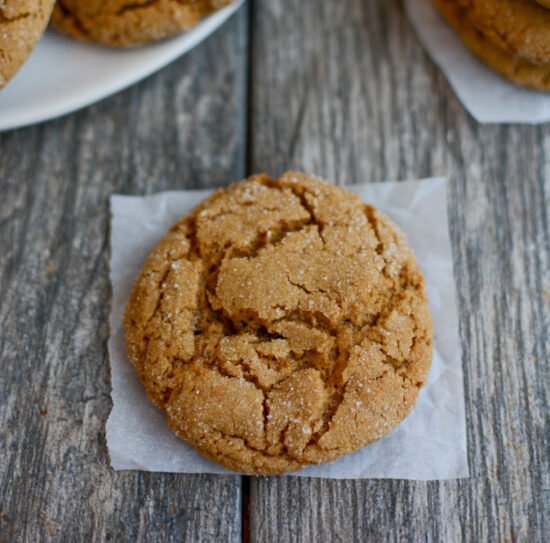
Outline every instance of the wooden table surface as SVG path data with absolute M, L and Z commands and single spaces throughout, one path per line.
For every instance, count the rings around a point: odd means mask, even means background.
M 224 27 L 189 54 L 143 82 L 80 112 L 37 126 L 0 134 L 0 542 L 68 541 L 252 541 L 256 542 L 385 541 L 545 542 L 550 539 L 550 126 L 481 126 L 468 115 L 437 68 L 422 49 L 398 0 L 251 0 Z M 107 343 L 110 300 L 108 196 L 112 193 L 144 194 L 169 189 L 222 186 L 253 172 L 266 171 L 276 175 L 288 168 L 299 168 L 341 183 L 374 182 L 445 175 L 450 179 L 449 207 L 459 305 L 467 416 L 469 479 L 434 482 L 387 480 L 339 481 L 280 477 L 258 478 L 115 472 L 109 468 L 104 426 L 111 406 Z

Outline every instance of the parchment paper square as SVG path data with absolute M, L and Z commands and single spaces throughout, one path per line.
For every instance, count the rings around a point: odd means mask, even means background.
M 291 475 L 333 478 L 392 478 L 426 480 L 448 479 L 468 476 L 462 368 L 452 259 L 447 216 L 446 180 L 439 178 L 421 181 L 380 183 L 349 187 L 366 201 L 385 211 L 405 232 L 425 276 L 435 327 L 434 357 L 426 385 L 422 390 L 415 410 L 400 426 L 384 439 L 332 463 L 310 467 Z M 111 333 L 109 348 L 112 373 L 112 390 L 113 408 L 107 423 L 107 442 L 113 468 L 117 470 L 225 474 L 232 473 L 206 459 L 174 435 L 167 426 L 163 415 L 148 399 L 125 352 L 122 320 L 131 287 L 149 251 L 174 223 L 211 191 L 184 191 L 163 193 L 145 197 L 112 195 L 111 200 L 111 276 L 113 300 L 110 318 Z

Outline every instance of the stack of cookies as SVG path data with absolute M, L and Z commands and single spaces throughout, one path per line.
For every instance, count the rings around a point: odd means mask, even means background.
M 55 0 L 0 0 L 0 89 L 11 79 L 27 59 L 36 43 L 42 35 L 50 19 L 55 28 L 75 38 L 117 47 L 136 46 L 168 37 L 193 27 L 205 16 L 230 3 L 231 0 L 159 0 L 152 2 L 144 0 L 59 0 L 56 4 Z
M 517 84 L 541 90 L 550 90 L 550 0 L 434 0 L 445 19 L 454 27 L 470 50 L 500 74 Z

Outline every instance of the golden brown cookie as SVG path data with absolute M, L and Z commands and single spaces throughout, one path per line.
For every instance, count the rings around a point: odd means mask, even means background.
M 301 173 L 287 173 L 277 180 L 261 174 L 213 194 L 189 215 L 180 220 L 151 252 L 133 288 L 125 316 L 127 351 L 151 399 L 166 413 L 171 429 L 200 452 L 229 468 L 255 474 L 280 473 L 337 458 L 385 436 L 411 412 L 428 371 L 432 353 L 432 325 L 423 279 L 412 253 L 399 229 L 384 215 L 349 192 Z
M 491 43 L 515 58 L 521 58 L 537 65 L 546 65 L 550 63 L 550 12 L 546 9 L 532 0 L 455 0 L 463 9 L 468 20 Z
M 0 4 L 0 90 L 11 79 L 29 56 L 35 44 L 43 33 L 52 12 L 54 0 L 2 0 Z
M 470 50 L 493 69 L 513 82 L 517 84 L 541 90 L 550 91 L 550 62 L 543 64 L 536 64 L 524 58 L 511 56 L 510 53 L 497 46 L 491 41 L 472 24 L 468 15 L 468 11 L 463 8 L 457 0 L 434 0 L 441 13 L 450 24 L 454 27 Z
M 76 38 L 118 47 L 135 46 L 165 38 L 171 36 L 195 26 L 203 17 L 230 3 L 231 0 L 81 0 L 58 0 L 52 16 L 52 24 L 55 28 Z

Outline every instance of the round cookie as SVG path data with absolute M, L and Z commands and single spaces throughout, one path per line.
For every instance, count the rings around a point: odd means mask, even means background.
M 472 52 L 493 69 L 513 82 L 517 84 L 541 90 L 550 90 L 550 63 L 538 65 L 524 59 L 512 56 L 492 43 L 470 22 L 467 11 L 462 8 L 456 0 L 435 0 L 435 4 L 445 18 L 455 29 Z
M 174 432 L 203 454 L 229 468 L 253 474 L 281 473 L 337 458 L 385 436 L 412 411 L 432 360 L 432 324 L 422 275 L 404 238 L 396 226 L 383 214 L 345 190 L 306 175 L 289 172 L 277 180 L 261 174 L 217 192 L 173 226 L 167 236 L 152 250 L 134 285 L 125 315 L 126 348 L 151 400 L 164 411 Z
M 145 0 L 58 0 L 52 16 L 52 25 L 57 29 L 78 39 L 96 42 L 111 46 L 123 47 L 139 45 L 168 37 L 193 27 L 205 16 L 230 3 L 230 0 L 157 0 L 153 2 Z
M 455 0 L 465 10 L 465 14 L 471 23 L 480 32 L 494 45 L 514 57 L 518 57 L 539 65 L 546 65 L 550 63 L 550 12 L 539 4 L 532 0 Z
M 50 17 L 55 0 L 5 0 L 0 3 L 0 90 L 12 78 L 28 57 L 37 41 L 42 35 Z

